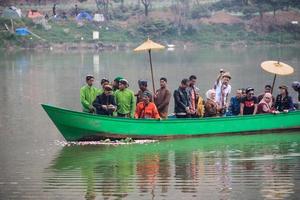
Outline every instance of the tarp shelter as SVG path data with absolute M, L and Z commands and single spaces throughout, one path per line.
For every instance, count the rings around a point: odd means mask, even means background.
M 29 35 L 30 33 L 28 29 L 26 28 L 17 28 L 16 31 L 16 35 L 25 36 L 25 35 Z
M 2 17 L 6 18 L 10 18 L 14 19 L 21 18 L 22 16 L 22 14 L 21 9 L 17 8 L 14 6 L 9 6 L 11 7 L 7 7 L 3 10 Z
M 27 17 L 31 19 L 39 18 L 40 17 L 44 17 L 41 13 L 36 10 L 30 10 L 28 13 Z
M 85 12 L 81 12 L 76 16 L 76 20 L 80 21 L 81 20 L 85 20 L 92 21 L 93 19 L 93 18 L 89 13 Z

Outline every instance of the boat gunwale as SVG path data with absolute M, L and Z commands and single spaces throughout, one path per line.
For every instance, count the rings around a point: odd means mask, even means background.
M 290 115 L 299 115 L 300 111 L 294 111 L 286 113 L 272 114 L 264 114 L 236 116 L 217 117 L 203 118 L 194 118 L 176 119 L 162 120 L 148 119 L 144 119 L 126 118 L 112 117 L 100 115 L 95 115 L 88 113 L 81 112 L 58 107 L 48 104 L 41 104 L 44 109 L 45 109 L 46 113 L 48 109 L 54 110 L 57 112 L 65 112 L 73 114 L 73 115 L 82 116 L 93 119 L 100 119 L 110 121 L 124 122 L 137 123 L 189 123 L 193 123 L 197 122 L 201 123 L 206 122 L 212 122 L 217 121 L 219 122 L 231 120 L 237 120 L 235 121 L 245 120 L 253 118 L 257 119 L 262 118 L 266 119 L 267 118 L 271 118 L 275 116 Z

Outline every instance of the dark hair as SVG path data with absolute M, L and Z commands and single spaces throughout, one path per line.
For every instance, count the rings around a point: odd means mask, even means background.
M 265 88 L 270 88 L 271 90 L 272 86 L 267 84 L 266 86 L 265 84 Z
M 167 82 L 167 78 L 163 77 L 162 78 L 161 76 L 160 81 L 162 80 L 166 82 Z
M 95 78 L 91 75 L 87 75 L 86 77 L 86 81 L 88 81 L 93 78 Z
M 181 84 L 186 85 L 188 84 L 189 80 L 185 78 L 181 81 Z
M 250 87 L 249 86 L 246 90 L 246 94 L 247 94 L 251 91 L 254 91 L 254 89 Z
M 109 80 L 105 78 L 103 78 L 100 83 L 101 83 L 101 85 L 106 82 L 109 82 Z
M 191 75 L 189 78 L 189 80 L 197 79 L 198 78 L 194 75 Z

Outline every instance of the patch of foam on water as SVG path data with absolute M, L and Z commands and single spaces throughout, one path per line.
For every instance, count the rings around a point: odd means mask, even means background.
M 130 142 L 126 142 L 117 140 L 115 141 L 85 141 L 73 142 L 59 141 L 55 141 L 55 144 L 61 146 L 73 146 L 80 145 L 78 146 L 93 145 L 123 145 L 140 144 L 147 144 L 151 143 L 158 142 L 158 140 L 134 140 Z

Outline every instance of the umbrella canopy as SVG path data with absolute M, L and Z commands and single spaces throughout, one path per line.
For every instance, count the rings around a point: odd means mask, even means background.
M 150 64 L 151 74 L 153 90 L 153 94 L 155 93 L 155 89 L 154 78 L 152 65 L 151 50 L 157 50 L 166 48 L 164 46 L 154 42 L 148 38 L 146 41 L 136 48 L 135 47 L 134 51 L 148 51 L 149 55 L 149 60 Z
M 154 42 L 148 38 L 147 41 L 146 41 L 136 48 L 135 47 L 134 51 L 140 51 L 153 50 L 158 49 L 156 50 L 163 49 L 166 47 L 164 46 Z
M 271 73 L 279 75 L 288 75 L 293 73 L 294 71 L 293 67 L 290 66 L 282 62 L 276 61 L 265 61 L 261 63 L 261 67 L 266 71 L 270 73 Z
M 288 75 L 293 73 L 294 71 L 293 67 L 290 66 L 282 62 L 278 61 L 265 61 L 261 63 L 261 67 L 266 71 L 270 73 L 276 74 L 274 76 L 274 77 L 272 85 L 271 93 L 273 93 L 273 89 L 275 84 L 276 79 L 276 75 Z

